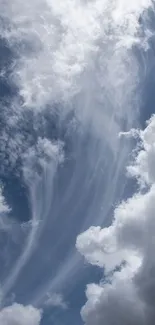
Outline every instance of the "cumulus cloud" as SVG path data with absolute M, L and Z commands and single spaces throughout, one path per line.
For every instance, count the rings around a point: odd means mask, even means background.
M 0 324 L 3 325 L 39 325 L 41 320 L 41 311 L 37 309 L 30 305 L 29 306 L 25 306 L 15 303 L 11 306 L 10 306 L 3 308 L 0 312 Z
M 114 211 L 114 219 L 111 226 L 107 228 L 92 227 L 82 234 L 77 239 L 77 248 L 89 263 L 105 268 L 105 279 L 99 284 L 89 284 L 86 291 L 87 298 L 87 302 L 82 310 L 82 316 L 85 323 L 89 325 L 93 324 L 100 325 L 104 323 L 107 325 L 119 324 L 140 325 L 153 325 L 155 317 L 154 305 L 155 293 L 155 280 L 154 276 L 155 268 L 154 252 L 155 248 L 155 208 L 154 206 L 155 196 L 155 116 L 151 117 L 144 131 L 139 131 L 140 142 L 138 145 L 137 152 L 133 162 L 128 168 L 128 172 L 133 176 L 137 178 L 140 185 L 138 192 L 126 201 L 121 203 Z

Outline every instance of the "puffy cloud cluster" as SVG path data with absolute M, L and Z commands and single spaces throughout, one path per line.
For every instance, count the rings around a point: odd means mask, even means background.
M 151 117 L 144 131 L 139 131 L 139 136 L 140 140 L 133 163 L 128 168 L 128 172 L 133 176 L 137 178 L 140 185 L 137 193 L 126 201 L 121 203 L 114 211 L 114 218 L 112 224 L 108 228 L 92 227 L 82 234 L 77 239 L 77 249 L 85 256 L 86 260 L 92 264 L 105 268 L 105 279 L 99 284 L 89 284 L 86 291 L 88 301 L 82 309 L 82 315 L 83 319 L 87 325 L 99 325 L 103 324 L 110 325 L 118 325 L 122 324 L 129 325 L 154 325 L 155 315 L 154 303 L 155 299 L 155 261 L 154 257 L 155 245 L 155 146 L 155 116 Z
M 30 305 L 29 306 L 25 306 L 15 303 L 11 306 L 6 307 L 1 310 L 0 311 L 0 324 L 3 325 L 39 325 L 41 320 L 41 311 L 37 309 Z

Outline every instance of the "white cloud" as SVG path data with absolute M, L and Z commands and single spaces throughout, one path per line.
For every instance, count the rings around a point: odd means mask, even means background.
M 155 163 L 155 145 L 154 138 L 155 130 L 154 115 L 150 120 L 148 125 L 147 128 L 143 131 L 139 131 L 139 135 L 143 144 L 143 150 L 140 151 L 136 158 L 135 162 L 133 166 L 128 167 L 128 170 L 130 174 L 138 179 L 141 185 L 145 186 L 146 184 L 150 185 L 155 183 L 155 167 L 154 169 Z
M 123 0 L 95 0 L 91 1 L 69 0 L 64 1 L 38 0 L 27 2 L 20 0 L 14 0 L 14 5 L 8 0 L 0 0 L 1 12 L 0 16 L 2 21 L 0 35 L 7 43 L 15 57 L 15 62 L 11 64 L 11 72 L 10 79 L 18 89 L 10 108 L 4 107 L 3 118 L 5 117 L 3 125 L 7 125 L 0 137 L 0 157 L 6 164 L 0 168 L 4 169 L 15 168 L 23 153 L 29 146 L 33 145 L 29 128 L 23 135 L 26 124 L 31 124 L 31 119 L 27 120 L 25 112 L 29 112 L 33 108 L 35 113 L 44 109 L 49 104 L 51 111 L 60 115 L 62 120 L 69 110 L 74 110 L 78 121 L 92 123 L 95 133 L 99 134 L 109 144 L 113 151 L 117 152 L 118 142 L 116 135 L 120 130 L 121 119 L 131 123 L 137 112 L 138 90 L 139 80 L 143 79 L 139 67 L 139 63 L 132 49 L 134 43 L 143 48 L 151 34 L 146 22 L 145 27 L 142 31 L 138 20 L 144 10 L 151 6 L 152 0 L 140 0 L 127 2 Z M 33 120 L 34 130 L 36 127 L 35 116 L 31 116 Z
M 65 1 L 65 6 L 63 0 L 56 2 L 49 0 L 26 2 L 19 0 L 14 0 L 14 6 L 10 5 L 10 1 L 0 1 L 2 18 L 8 22 L 10 28 L 2 30 L 2 36 L 8 41 L 9 45 L 18 56 L 12 75 L 12 79 L 18 87 L 25 107 L 32 107 L 36 110 L 45 107 L 47 103 L 64 104 L 60 115 L 65 115 L 68 110 L 74 108 L 76 100 L 76 114 L 81 121 L 91 119 L 95 125 L 96 131 L 105 129 L 112 115 L 112 124 L 111 131 L 118 128 L 116 118 L 125 117 L 132 120 L 131 107 L 132 95 L 138 83 L 138 66 L 136 58 L 129 50 L 136 43 L 143 47 L 148 37 L 146 28 L 142 35 L 138 19 L 145 9 L 151 5 L 151 0 L 143 0 L 126 2 L 125 0 L 99 0 L 89 1 L 69 0 Z
M 24 176 L 26 181 L 30 181 L 34 180 L 39 173 L 38 174 L 39 168 L 42 172 L 47 166 L 52 164 L 54 170 L 55 168 L 55 171 L 58 165 L 58 164 L 63 162 L 64 158 L 63 147 L 63 143 L 59 141 L 60 142 L 53 142 L 45 138 L 38 137 L 37 142 L 36 144 L 31 147 L 29 147 L 27 151 L 24 153 L 22 158 L 23 162 L 23 170 Z
M 120 129 L 122 120 L 130 124 L 136 115 L 137 89 L 139 81 L 139 64 L 132 48 L 136 43 L 141 47 L 146 45 L 148 37 L 147 28 L 141 33 L 139 18 L 143 11 L 151 5 L 151 1 L 147 0 L 130 1 L 122 0 L 95 0 L 91 1 L 73 0 L 60 1 L 42 0 L 36 0 L 24 2 L 23 0 L 14 0 L 13 4 L 8 0 L 0 0 L 1 13 L 0 15 L 4 23 L 0 35 L 6 40 L 9 47 L 15 55 L 15 62 L 11 66 L 11 73 L 10 77 L 17 87 L 17 97 L 6 111 L 4 121 L 5 129 L 0 138 L 1 159 L 4 163 L 1 169 L 15 168 L 18 161 L 25 159 L 24 172 L 28 180 L 32 180 L 34 173 L 34 167 L 37 157 L 39 164 L 43 162 L 42 158 L 52 159 L 49 153 L 53 154 L 53 145 L 46 139 L 40 141 L 39 132 L 40 128 L 36 126 L 36 112 L 43 110 L 48 104 L 53 114 L 60 115 L 61 122 L 66 121 L 64 117 L 70 109 L 75 111 L 76 119 L 82 123 L 92 122 L 96 135 L 100 134 L 102 141 L 101 147 L 102 156 L 106 155 L 103 148 L 105 143 L 116 155 L 118 151 L 119 141 L 116 136 Z M 51 199 L 54 169 L 49 174 L 49 170 L 44 170 L 42 183 L 29 187 L 33 194 L 32 199 L 32 214 L 35 218 L 32 223 L 32 229 L 24 253 L 19 259 L 6 283 L 6 292 L 15 282 L 19 273 L 25 264 L 31 253 L 38 235 L 34 222 L 38 221 L 42 215 L 48 216 Z M 83 243 L 84 247 L 81 249 L 92 263 L 106 267 L 107 272 L 112 269 L 124 259 L 128 253 L 128 248 L 122 249 L 116 237 L 114 224 L 107 235 L 108 230 L 104 231 L 97 229 L 100 240 L 99 244 L 94 237 L 95 228 L 90 229 L 93 237 L 93 248 L 91 253 L 90 246 Z M 116 180 L 123 165 L 123 161 L 126 151 L 124 147 L 116 164 L 111 164 L 110 174 L 113 174 L 113 188 L 116 184 Z M 104 241 L 106 245 L 104 252 L 99 248 Z M 33 132 L 28 128 L 26 124 L 32 124 Z M 139 263 L 139 259 L 134 254 L 133 259 Z M 117 251 L 113 260 L 112 250 Z M 114 231 L 114 239 L 110 236 Z M 35 113 L 29 116 L 33 109 Z M 110 249 L 108 256 L 105 252 Z M 26 126 L 26 133 L 22 133 Z M 112 201 L 108 194 L 108 201 Z M 34 132 L 34 139 L 31 138 Z M 132 95 L 136 93 L 136 98 Z M 112 172 L 116 169 L 116 174 Z
M 3 195 L 3 189 L 1 185 L 0 186 L 0 215 L 3 214 L 5 214 L 9 212 L 10 210 L 10 209 L 7 204 Z
M 133 163 L 128 169 L 131 175 L 137 177 L 140 184 L 143 184 L 143 188 L 140 187 L 138 192 L 126 201 L 121 203 L 114 211 L 114 219 L 112 224 L 109 228 L 92 227 L 77 238 L 77 248 L 91 264 L 95 264 L 105 268 L 106 276 L 104 282 L 97 285 L 91 283 L 87 288 L 86 294 L 88 300 L 82 311 L 82 316 L 86 324 L 91 325 L 91 324 L 100 325 L 104 323 L 107 325 L 119 324 L 140 325 L 153 325 L 155 316 L 154 306 L 155 292 L 155 281 L 154 277 L 155 267 L 154 253 L 155 249 L 155 208 L 154 204 L 155 200 L 155 152 L 155 117 L 153 115 L 144 131 L 139 131 L 140 140 L 139 149 Z
M 21 228 L 27 228 L 28 232 L 27 237 L 24 248 L 21 254 L 14 265 L 14 266 L 4 284 L 4 296 L 10 290 L 13 284 L 15 284 L 19 274 L 25 265 L 31 255 L 46 221 L 46 219 L 49 215 L 51 206 L 53 190 L 53 185 L 55 174 L 57 170 L 58 165 L 63 162 L 64 157 L 63 152 L 63 142 L 54 142 L 50 141 L 46 138 L 42 138 L 38 137 L 36 144 L 28 149 L 23 156 L 23 173 L 30 192 L 30 199 L 32 214 L 31 222 Z
M 30 305 L 29 306 L 25 306 L 15 303 L 11 306 L 6 307 L 1 310 L 0 311 L 0 324 L 3 325 L 39 325 L 41 320 L 41 311 L 37 309 Z
M 67 309 L 68 307 L 67 303 L 64 300 L 64 296 L 63 298 L 62 294 L 54 293 L 48 293 L 45 298 L 44 302 L 44 306 L 47 307 L 58 307 L 63 309 Z
M 0 231 L 8 231 L 10 230 L 12 225 L 13 225 L 13 221 L 9 219 L 8 214 L 11 210 L 7 203 L 3 194 L 3 187 L 0 183 Z

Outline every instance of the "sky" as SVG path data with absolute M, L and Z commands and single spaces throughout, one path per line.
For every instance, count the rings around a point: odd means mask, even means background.
M 155 23 L 155 0 L 81 0 L 34 0 L 25 3 L 21 0 L 0 0 L 0 250 L 0 325 L 107 325 L 153 325 L 155 317 L 154 307 L 155 289 L 154 268 L 155 228 L 154 209 L 155 187 L 155 91 L 155 45 L 154 41 Z

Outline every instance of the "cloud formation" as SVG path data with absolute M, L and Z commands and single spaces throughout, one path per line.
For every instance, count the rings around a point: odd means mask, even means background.
M 0 0 L 2 26 L 0 33 L 10 51 L 12 56 L 7 77 L 10 88 L 14 85 L 15 92 L 9 103 L 7 99 L 1 110 L 2 127 L 0 137 L 0 177 L 12 174 L 19 177 L 21 182 L 25 181 L 28 186 L 31 215 L 31 221 L 28 225 L 28 233 L 21 252 L 3 282 L 3 290 L 4 298 L 15 287 L 19 274 L 25 276 L 24 267 L 29 268 L 31 276 L 27 281 L 31 285 L 32 281 L 36 276 L 37 269 L 38 278 L 45 274 L 45 286 L 37 289 L 37 299 L 41 298 L 50 286 L 66 283 L 73 271 L 78 269 L 79 262 L 72 245 L 68 245 L 72 240 L 73 234 L 91 224 L 93 218 L 89 218 L 89 211 L 93 213 L 98 209 L 96 222 L 102 223 L 114 201 L 118 182 L 124 166 L 129 147 L 120 147 L 120 141 L 117 135 L 124 124 L 128 129 L 137 118 L 138 96 L 139 83 L 142 79 L 145 68 L 145 53 L 151 33 L 147 25 L 149 20 L 146 13 L 145 25 L 141 24 L 140 19 L 152 2 L 148 0 L 140 0 L 127 2 L 123 0 L 97 0 L 89 1 L 77 0 L 67 1 L 36 0 L 24 2 L 20 0 L 14 0 L 13 6 L 9 0 Z M 91 263 L 105 268 L 107 273 L 126 260 L 129 248 L 123 247 L 118 243 L 115 224 L 110 228 L 104 231 L 100 228 L 93 228 L 84 235 L 88 237 L 79 237 L 79 248 Z M 59 163 L 63 162 L 64 155 L 70 161 L 76 160 L 76 165 L 67 178 L 65 191 L 62 190 L 62 199 L 58 199 L 59 193 L 54 198 L 53 193 L 54 186 L 57 181 L 57 174 Z M 84 219 L 81 212 L 91 193 L 90 184 L 95 179 L 93 191 L 94 195 Z M 134 264 L 135 273 L 141 262 L 139 254 L 131 253 L 132 258 L 128 262 L 129 266 Z M 40 251 L 48 247 L 49 259 L 44 261 L 41 270 L 37 267 L 40 262 Z M 62 252 L 66 248 L 63 267 L 57 261 L 57 249 Z M 48 304 L 58 304 L 64 306 L 60 296 L 48 299 Z M 56 228 L 59 232 L 52 236 L 60 239 L 51 247 L 51 231 Z M 63 233 L 59 231 L 63 214 L 67 215 L 66 229 L 62 222 Z M 138 178 L 136 162 L 130 173 Z M 101 221 L 100 204 L 103 198 L 104 216 Z M 142 59 L 140 64 L 134 46 L 139 51 Z M 67 152 L 69 145 L 72 151 L 71 155 Z M 101 199 L 97 197 L 99 192 L 103 193 Z M 49 265 L 49 271 L 47 275 L 45 266 Z M 124 185 L 120 184 L 120 194 Z M 57 219 L 59 226 L 54 228 Z M 51 268 L 56 275 L 51 275 Z M 19 285 L 22 289 L 22 280 Z M 101 176 L 101 164 L 103 168 Z
M 141 48 L 146 46 L 148 39 L 151 35 L 147 28 L 142 31 L 138 20 L 143 11 L 152 5 L 150 0 L 131 1 L 127 4 L 124 0 L 120 1 L 98 0 L 87 2 L 76 0 L 63 2 L 54 3 L 50 0 L 38 1 L 23 4 L 23 1 L 15 0 L 13 9 L 8 1 L 0 1 L 2 9 L 1 20 L 8 23 L 9 28 L 2 27 L 2 37 L 6 39 L 15 56 L 15 67 L 11 75 L 11 79 L 19 89 L 19 94 L 24 107 L 32 108 L 36 111 L 41 110 L 48 104 L 63 104 L 63 110 L 59 111 L 62 117 L 76 106 L 76 114 L 82 122 L 90 120 L 95 124 L 96 131 L 107 127 L 106 121 L 112 117 L 113 128 L 117 128 L 117 123 L 114 117 L 119 118 L 127 116 L 127 120 L 132 117 L 130 104 L 132 100 L 132 95 L 137 87 L 139 70 L 136 57 L 130 50 L 137 43 Z M 124 111 L 127 104 L 128 109 Z M 111 96 L 114 98 L 112 103 Z M 55 111 L 56 107 L 51 108 Z M 126 72 L 130 70 L 130 74 Z
M 7 204 L 3 195 L 3 189 L 1 185 L 0 187 L 0 215 L 2 215 L 7 213 L 11 210 L 10 209 Z
M 58 307 L 63 309 L 67 309 L 68 307 L 67 303 L 64 300 L 64 298 L 62 294 L 56 293 L 47 293 L 47 294 L 44 301 L 44 307 Z
M 3 325 L 39 325 L 41 320 L 41 311 L 37 309 L 30 305 L 28 306 L 24 306 L 20 304 L 15 303 L 11 306 L 6 307 L 1 310 L 0 311 L 0 324 Z
M 155 267 L 154 253 L 155 247 L 155 206 L 154 208 L 155 195 L 155 116 L 152 116 L 143 132 L 139 131 L 140 142 L 138 143 L 137 152 L 133 162 L 128 168 L 128 172 L 138 180 L 139 185 L 138 192 L 126 201 L 121 203 L 114 211 L 114 219 L 111 226 L 107 228 L 92 227 L 82 234 L 77 239 L 77 248 L 89 263 L 105 268 L 105 277 L 100 284 L 89 284 L 86 291 L 87 301 L 81 312 L 84 322 L 88 325 L 100 325 L 104 323 L 107 325 L 117 325 L 121 324 L 136 325 L 153 325 L 155 317 L 154 305 L 155 293 L 155 277 L 154 279 Z
M 21 254 L 17 260 L 11 272 L 8 277 L 4 283 L 3 288 L 3 293 L 5 296 L 12 286 L 16 281 L 18 276 L 28 260 L 32 253 L 37 241 L 40 234 L 48 216 L 51 206 L 51 201 L 53 189 L 53 182 L 56 171 L 59 164 L 63 162 L 64 157 L 63 152 L 63 144 L 58 142 L 59 143 L 53 143 L 45 138 L 39 138 L 35 146 L 29 148 L 29 150 L 23 154 L 23 173 L 26 181 L 29 186 L 30 190 L 30 194 L 32 210 L 32 218 L 29 224 L 29 231 L 25 245 L 23 250 Z

